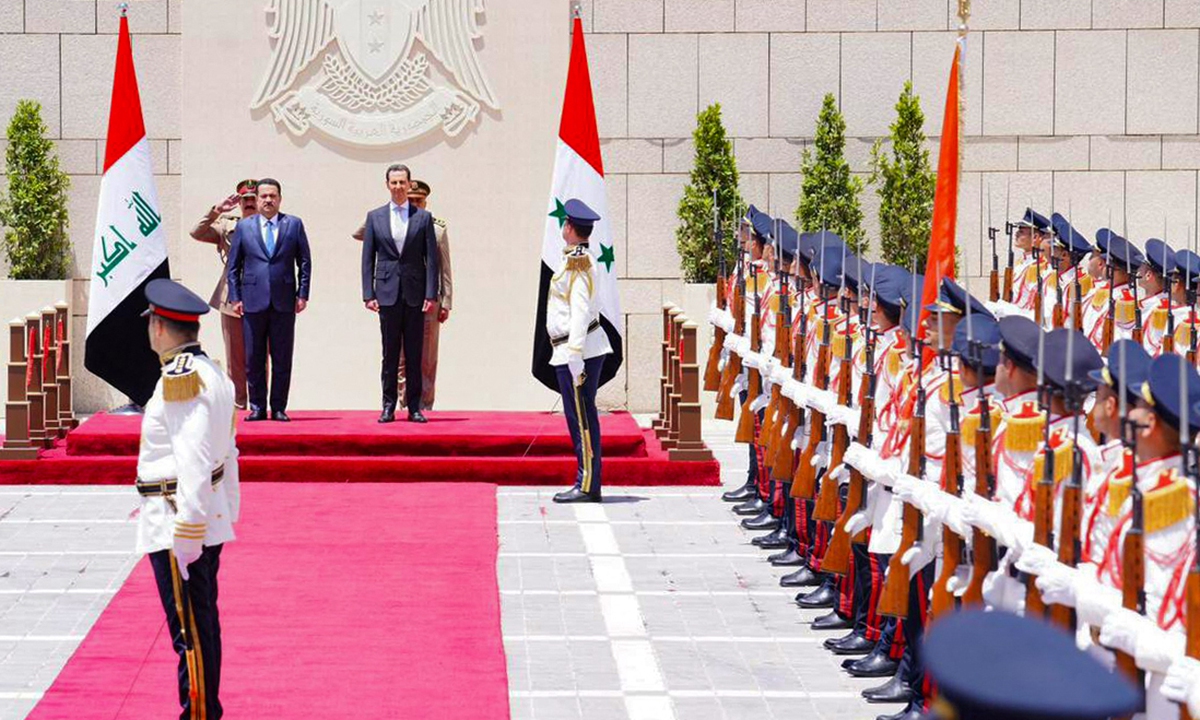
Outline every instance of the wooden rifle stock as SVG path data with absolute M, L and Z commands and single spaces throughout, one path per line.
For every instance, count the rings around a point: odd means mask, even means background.
M 731 352 L 723 372 L 719 386 L 715 418 L 722 420 L 732 420 L 734 416 L 734 400 L 732 396 L 732 389 L 735 382 L 742 370 L 742 359 L 736 352 Z M 733 315 L 735 319 L 735 334 L 744 335 L 745 321 L 745 288 L 743 283 L 739 281 L 733 302 Z
M 1003 299 L 1007 302 L 1012 302 L 1014 289 L 1013 284 L 1014 279 L 1013 274 L 1014 270 L 1010 263 L 1004 270 L 1003 291 Z
M 998 268 L 994 266 L 990 272 L 990 300 L 994 302 L 1000 299 L 1000 284 Z
M 781 446 L 784 442 L 786 427 L 792 412 L 793 401 L 782 393 L 782 386 L 776 385 L 772 393 L 778 395 L 773 424 L 765 444 L 765 461 L 773 473 Z M 785 367 L 794 362 L 791 356 L 791 317 L 790 308 L 781 300 L 780 321 L 777 325 L 776 346 L 776 356 L 780 362 Z M 781 480 L 785 475 L 774 473 Z M 786 442 L 790 448 L 790 437 Z
M 851 538 L 847 531 L 847 524 L 853 515 L 865 509 L 866 501 L 866 480 L 858 469 L 851 467 L 850 472 L 848 494 L 846 504 L 837 520 L 821 566 L 823 571 L 843 575 L 849 572 L 851 557 L 851 544 L 862 544 L 867 542 L 867 528 L 862 530 Z M 870 447 L 875 407 L 875 376 L 869 360 L 867 370 L 860 393 L 860 419 L 857 437 L 859 442 L 866 446 Z
M 962 605 L 967 606 L 983 606 L 983 586 L 986 575 L 996 570 L 998 565 L 996 540 L 979 528 L 974 528 L 972 535 L 972 569 L 969 583 L 962 597 Z M 976 432 L 975 445 L 976 480 L 974 493 L 991 501 L 995 482 L 991 456 L 992 436 L 991 414 L 985 398 L 981 410 L 981 422 Z
M 1043 477 L 1035 481 L 1034 494 L 1034 541 L 1048 548 L 1053 548 L 1052 531 L 1053 524 L 1054 460 L 1053 453 L 1047 444 L 1044 454 Z M 1036 585 L 1035 578 L 1030 576 L 1027 583 L 1026 616 L 1040 616 L 1046 614 L 1046 606 Z
M 755 441 L 755 424 L 756 414 L 749 408 L 762 392 L 762 382 L 760 372 L 757 368 L 750 367 L 748 372 L 747 397 L 740 410 L 735 438 L 735 442 L 742 443 L 751 443 Z M 757 311 L 754 316 L 754 324 L 751 330 L 751 345 L 757 351 L 761 351 L 761 325 Z
M 1185 654 L 1190 658 L 1200 659 L 1200 555 L 1198 555 L 1189 572 L 1186 583 L 1186 633 Z M 1192 716 L 1184 705 L 1181 709 L 1181 719 L 1186 720 L 1191 720 Z
M 792 446 L 792 441 L 803 417 L 800 407 L 793 401 L 789 399 L 787 403 L 787 420 L 776 443 L 772 466 L 772 471 L 776 477 L 789 479 L 793 477 L 795 470 L 795 460 L 796 452 Z M 801 358 L 804 347 L 804 342 L 802 334 L 798 334 L 793 338 L 789 338 L 792 342 L 792 362 L 793 378 L 801 381 L 803 366 Z M 803 320 L 801 325 L 803 329 Z
M 1141 494 L 1135 487 L 1130 495 L 1133 505 L 1133 520 L 1123 540 L 1122 551 L 1122 607 L 1143 614 L 1145 613 L 1145 562 L 1143 508 Z M 1116 650 L 1115 664 L 1119 671 L 1139 687 L 1144 687 L 1143 675 L 1133 656 Z M 1191 607 L 1194 573 L 1188 576 L 1188 644 L 1192 641 Z
M 816 493 L 816 470 L 813 464 L 815 454 L 824 434 L 825 422 L 825 414 L 811 409 L 808 413 L 810 432 L 807 445 L 802 452 L 797 463 L 791 490 L 791 497 L 799 499 L 813 499 Z M 828 375 L 830 347 L 828 341 L 828 315 L 827 306 L 823 304 L 820 314 L 822 315 L 820 328 L 822 333 L 822 341 L 819 346 L 814 376 L 818 389 L 826 390 L 828 386 Z
M 903 507 L 903 521 L 901 538 L 898 549 L 892 554 L 877 609 L 880 614 L 892 617 L 902 618 L 908 615 L 910 578 L 908 568 L 902 561 L 903 555 L 918 542 L 923 524 L 922 514 L 915 506 L 905 503 Z M 925 444 L 925 422 L 923 404 L 923 397 L 919 397 L 916 409 L 911 419 L 910 450 L 908 473 L 916 477 L 920 477 Z
M 719 390 L 721 379 L 721 373 L 719 369 L 720 357 L 726 335 L 724 328 L 714 327 L 713 340 L 708 354 L 703 381 L 703 390 L 710 392 Z M 727 279 L 723 273 L 717 279 L 716 285 L 717 305 L 718 309 L 724 310 L 727 306 Z
M 955 609 L 954 596 L 948 586 L 949 580 L 954 577 L 963 558 L 964 543 L 961 538 L 946 523 L 943 527 L 943 560 L 941 572 L 933 586 L 930 607 L 931 618 L 937 618 Z M 956 496 L 961 495 L 962 485 L 962 458 L 960 429 L 954 422 L 946 436 L 945 463 L 945 491 Z
M 845 425 L 838 423 L 833 428 L 833 441 L 825 477 L 822 482 L 817 502 L 814 508 L 814 519 L 823 522 L 834 522 L 838 517 L 839 484 L 829 476 L 829 472 L 841 464 L 849 442 L 848 430 Z M 848 408 L 851 398 L 852 362 L 850 349 L 852 345 L 849 329 L 849 313 L 844 313 L 846 331 L 844 336 L 846 352 L 839 367 L 838 386 L 838 404 Z
M 1082 515 L 1082 486 L 1072 480 L 1064 481 L 1058 541 L 1058 553 L 1059 561 L 1071 567 L 1077 567 L 1080 555 Z M 1074 631 L 1076 625 L 1074 608 L 1063 605 L 1051 605 L 1049 614 L 1051 622 L 1069 631 Z

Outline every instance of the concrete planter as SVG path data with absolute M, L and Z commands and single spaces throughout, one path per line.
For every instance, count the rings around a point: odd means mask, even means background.
M 10 357 L 10 348 L 7 334 L 9 321 L 16 319 L 24 320 L 27 315 L 34 312 L 40 313 L 46 306 L 52 306 L 61 301 L 70 301 L 70 280 L 22 280 L 0 279 L 0 321 L 3 325 L 4 338 L 0 345 L 0 368 L 7 368 Z M 0 418 L 4 413 L 3 402 L 6 398 L 0 398 Z

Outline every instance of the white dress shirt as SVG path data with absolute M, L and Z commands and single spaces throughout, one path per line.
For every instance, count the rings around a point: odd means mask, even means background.
M 411 204 L 407 201 L 402 205 L 395 204 L 394 201 L 389 201 L 389 212 L 391 233 L 396 245 L 398 254 L 403 252 L 409 221 L 411 209 Z

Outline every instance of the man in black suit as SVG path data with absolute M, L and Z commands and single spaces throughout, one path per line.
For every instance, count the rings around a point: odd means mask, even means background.
M 421 368 L 424 314 L 435 310 L 438 296 L 439 258 L 431 213 L 410 204 L 408 197 L 412 182 L 409 167 L 395 163 L 386 170 L 385 179 L 392 201 L 371 211 L 366 216 L 362 254 L 362 282 L 365 307 L 379 314 L 383 349 L 381 375 L 383 406 L 379 423 L 394 422 L 397 399 L 399 353 L 402 345 L 407 368 Z M 406 405 L 410 422 L 427 422 L 421 411 L 422 375 L 415 371 L 406 381 Z
M 286 410 L 290 385 L 296 315 L 304 311 L 308 303 L 311 275 L 311 254 L 303 223 L 300 218 L 280 213 L 281 187 L 277 180 L 268 178 L 259 181 L 258 200 L 258 215 L 242 220 L 235 229 L 227 264 L 228 298 L 235 312 L 243 317 L 250 409 L 247 421 L 266 420 L 268 395 L 266 364 L 268 352 L 271 360 L 270 405 L 272 420 L 289 422 Z

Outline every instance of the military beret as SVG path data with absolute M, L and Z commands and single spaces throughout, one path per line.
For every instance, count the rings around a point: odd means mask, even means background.
M 590 227 L 600 220 L 600 216 L 585 203 L 581 200 L 573 198 L 566 201 L 564 208 L 565 213 L 569 221 L 574 225 L 582 227 Z
M 806 232 L 800 234 L 800 256 L 802 261 L 809 265 L 820 262 L 821 252 L 841 254 L 841 247 L 844 243 L 841 237 L 831 231 L 823 230 L 816 232 Z
M 1146 241 L 1145 248 L 1145 261 L 1156 274 L 1163 275 L 1168 275 L 1175 270 L 1174 251 L 1163 240 L 1156 238 L 1151 238 Z
M 1173 353 L 1168 353 L 1155 358 L 1149 365 L 1146 379 L 1142 386 L 1142 398 L 1148 402 L 1156 414 L 1168 424 L 1177 429 L 1181 423 L 1181 412 L 1184 408 L 1188 413 L 1187 421 L 1192 433 L 1200 430 L 1200 417 L 1191 410 L 1200 400 L 1200 374 L 1189 364 L 1183 356 Z
M 1099 228 L 1095 235 L 1096 246 L 1102 254 L 1107 255 L 1108 251 L 1110 237 L 1118 235 L 1109 228 Z
M 1141 397 L 1141 389 L 1147 377 L 1150 364 L 1152 359 L 1139 342 L 1129 339 L 1121 339 L 1113 343 L 1109 349 L 1106 367 L 1092 371 L 1088 374 L 1096 382 L 1107 386 L 1117 393 L 1121 381 L 1125 384 L 1127 402 L 1134 403 Z
M 846 255 L 843 265 L 847 288 L 856 294 L 860 293 L 860 287 L 865 288 L 869 287 L 870 277 L 874 271 L 873 264 L 857 255 Z
M 1072 383 L 1076 383 L 1086 391 L 1093 391 L 1097 385 L 1090 373 L 1103 367 L 1103 362 L 1097 349 L 1083 333 L 1070 328 L 1058 328 L 1047 333 L 1044 343 L 1043 354 L 1043 371 L 1046 379 L 1056 388 L 1060 390 L 1067 388 L 1068 380 Z
M 1000 351 L 1018 365 L 1031 372 L 1036 372 L 1039 337 L 1044 331 L 1033 320 L 1019 315 L 1002 317 L 998 322 L 1001 337 Z
M 1001 338 L 998 321 L 990 314 L 976 315 L 973 311 L 968 320 L 961 321 L 956 328 L 951 348 L 953 352 L 969 360 L 974 364 L 975 359 L 982 355 L 982 362 L 986 374 L 993 374 L 999 362 L 1000 353 L 999 346 Z
M 1031 208 L 1027 208 L 1022 218 L 1015 224 L 1020 227 L 1029 227 L 1042 232 L 1049 232 L 1051 229 L 1051 224 L 1049 220 Z
M 146 286 L 144 292 L 149 307 L 142 313 L 143 317 L 154 315 L 181 322 L 198 322 L 200 317 L 210 310 L 209 304 L 181 284 L 166 278 L 161 278 L 150 281 Z

